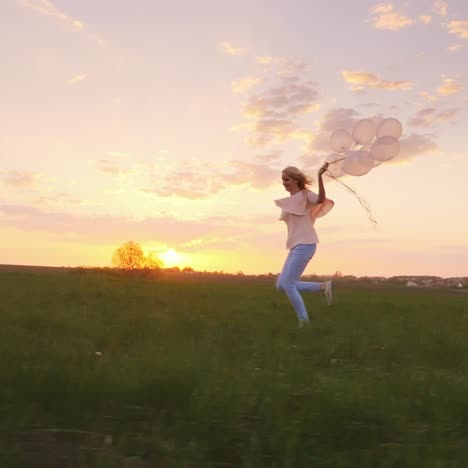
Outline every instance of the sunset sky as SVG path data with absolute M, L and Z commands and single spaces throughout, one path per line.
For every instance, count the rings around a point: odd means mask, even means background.
M 254 273 L 278 273 L 286 255 L 286 228 L 273 201 L 288 195 L 281 184 L 281 168 L 294 164 L 313 176 L 331 150 L 329 136 L 337 128 L 351 129 L 358 119 L 395 117 L 404 124 L 400 155 L 363 176 L 342 179 L 369 202 L 378 224 L 374 227 L 354 196 L 331 179 L 326 183 L 327 196 L 335 201 L 335 208 L 315 224 L 321 241 L 306 274 L 407 275 L 468 276 L 468 1 L 415 0 L 386 3 L 364 0 L 240 0 L 233 2 L 218 0 L 1 0 L 0 149 L 0 263 L 61 266 L 111 266 L 112 252 L 127 240 L 139 241 L 145 252 L 161 256 L 168 266 L 190 266 L 197 270 Z

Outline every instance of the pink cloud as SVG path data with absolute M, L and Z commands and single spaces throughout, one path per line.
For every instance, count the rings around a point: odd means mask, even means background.
M 458 21 L 452 21 L 448 23 L 448 27 L 449 31 L 450 34 L 454 34 L 461 38 L 466 39 L 468 39 L 468 20 Z
M 434 153 L 438 149 L 438 145 L 435 141 L 436 136 L 433 134 L 413 134 L 401 139 L 400 144 L 401 142 L 400 152 L 394 161 L 401 161 L 414 159 L 415 157 L 430 153 Z
M 402 13 L 394 9 L 393 4 L 378 4 L 372 8 L 373 15 L 371 21 L 376 29 L 380 29 L 387 30 L 396 31 L 404 27 L 409 26 L 413 24 L 413 20 Z
M 0 175 L 3 184 L 7 186 L 21 188 L 30 187 L 34 186 L 39 179 L 41 177 L 39 173 L 26 171 L 13 171 L 3 171 Z
M 244 115 L 252 122 L 250 126 L 252 133 L 248 141 L 254 146 L 264 146 L 273 142 L 283 142 L 291 138 L 303 138 L 299 121 L 302 117 L 311 112 L 318 110 L 319 106 L 319 94 L 314 83 L 310 81 L 303 81 L 297 76 L 282 77 L 280 86 L 274 86 L 250 96 L 244 108 Z
M 128 169 L 124 169 L 117 166 L 114 162 L 109 160 L 102 159 L 97 161 L 98 170 L 103 173 L 115 175 L 127 175 L 131 173 L 132 171 Z
M 453 108 L 445 110 L 438 110 L 434 108 L 425 108 L 417 112 L 408 120 L 408 124 L 412 126 L 416 126 L 425 127 L 431 126 L 435 124 L 448 121 L 454 118 L 461 110 L 461 108 Z
M 0 226 L 15 228 L 24 232 L 50 233 L 63 241 L 103 243 L 107 245 L 114 243 L 116 247 L 126 240 L 132 239 L 141 243 L 160 243 L 169 245 L 181 252 L 203 251 L 209 243 L 210 249 L 218 249 L 228 246 L 238 245 L 239 239 L 246 238 L 252 235 L 252 226 L 254 222 L 256 226 L 273 224 L 277 220 L 270 217 L 239 217 L 234 220 L 231 216 L 206 217 L 195 220 L 181 220 L 173 217 L 165 216 L 153 217 L 142 220 L 136 220 L 132 217 L 120 216 L 94 216 L 76 215 L 64 212 L 52 212 L 25 205 L 0 205 Z M 235 233 L 233 233 L 233 224 L 235 224 Z
M 279 154 L 274 154 L 264 155 L 257 158 L 258 163 L 238 160 L 229 160 L 223 168 L 210 168 L 206 170 L 199 168 L 184 167 L 173 171 L 166 176 L 162 182 L 159 175 L 156 183 L 150 185 L 142 191 L 164 197 L 174 196 L 191 199 L 206 199 L 233 185 L 244 185 L 256 188 L 266 188 L 278 181 L 279 169 L 270 167 L 269 163 L 279 162 Z
M 397 81 L 385 80 L 372 73 L 364 72 L 360 72 L 344 70 L 342 73 L 344 80 L 351 85 L 351 89 L 358 92 L 362 91 L 366 88 L 372 88 L 390 91 L 401 90 L 410 90 L 414 85 L 414 83 L 407 81 Z

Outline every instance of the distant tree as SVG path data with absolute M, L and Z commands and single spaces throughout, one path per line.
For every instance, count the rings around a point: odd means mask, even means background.
M 126 242 L 113 253 L 112 259 L 112 263 L 115 267 L 127 270 L 144 269 L 160 269 L 162 262 L 151 254 L 147 257 L 145 255 L 139 243 L 130 240 Z
M 136 269 L 143 268 L 145 260 L 145 256 L 140 244 L 130 240 L 126 242 L 115 251 L 112 258 L 112 262 L 114 266 L 127 270 L 131 270 Z

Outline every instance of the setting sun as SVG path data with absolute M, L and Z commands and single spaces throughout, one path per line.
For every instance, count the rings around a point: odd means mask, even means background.
M 183 257 L 179 254 L 173 249 L 168 249 L 167 251 L 160 254 L 159 255 L 159 256 L 164 263 L 164 266 L 166 267 L 181 266 L 179 265 Z

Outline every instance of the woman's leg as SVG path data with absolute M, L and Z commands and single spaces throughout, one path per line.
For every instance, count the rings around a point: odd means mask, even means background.
M 317 292 L 323 290 L 323 283 L 319 282 L 314 282 L 296 281 L 296 286 L 299 292 L 307 291 L 308 292 Z
M 280 274 L 277 283 L 277 288 L 285 292 L 298 316 L 301 323 L 309 320 L 309 318 L 303 300 L 298 290 L 297 284 L 299 279 L 316 250 L 316 244 L 301 244 L 291 249 Z M 320 282 L 319 285 L 317 290 L 320 290 Z M 302 285 L 303 290 L 313 290 L 311 289 L 304 289 Z M 311 284 L 318 284 L 316 283 L 308 283 Z M 306 282 L 299 282 L 307 284 Z

